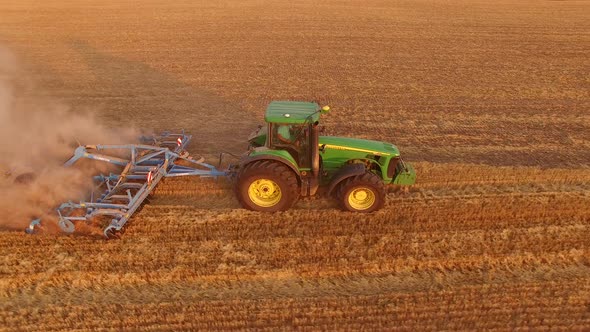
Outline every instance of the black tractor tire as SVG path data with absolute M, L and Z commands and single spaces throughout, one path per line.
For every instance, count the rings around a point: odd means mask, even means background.
M 283 211 L 287 210 L 293 206 L 299 197 L 299 182 L 295 173 L 288 167 L 280 162 L 268 160 L 261 160 L 249 163 L 240 169 L 238 173 L 234 189 L 239 202 L 245 208 L 254 211 L 270 212 Z M 265 183 L 272 183 L 272 186 L 265 186 Z M 262 197 L 266 194 L 270 196 L 269 198 Z
M 336 197 L 342 209 L 346 211 L 365 213 L 373 212 L 381 209 L 384 205 L 386 197 L 386 190 L 382 178 L 377 174 L 367 171 L 366 173 L 350 177 L 342 181 L 337 188 Z

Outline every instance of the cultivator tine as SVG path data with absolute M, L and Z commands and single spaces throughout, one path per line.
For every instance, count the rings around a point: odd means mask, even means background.
M 36 234 L 41 225 L 41 221 L 38 217 L 38 219 L 34 219 L 25 230 L 26 233 L 29 234 Z
M 110 224 L 103 230 L 106 238 L 117 237 L 118 233 L 123 231 L 125 225 L 129 219 L 137 210 L 157 185 L 163 177 L 190 176 L 215 177 L 228 176 L 227 171 L 217 170 L 214 166 L 203 163 L 201 159 L 197 160 L 187 157 L 184 149 L 192 137 L 184 133 L 176 134 L 165 132 L 158 136 L 140 138 L 142 144 L 118 145 L 93 145 L 79 146 L 74 152 L 74 156 L 63 165 L 67 167 L 73 165 L 82 158 L 109 163 L 122 168 L 120 172 L 107 175 L 102 174 L 94 176 L 95 187 L 89 195 L 89 200 L 77 203 L 69 202 L 61 204 L 57 209 L 59 227 L 64 232 L 72 234 L 75 230 L 75 223 L 83 221 L 89 224 L 96 216 L 111 216 Z M 31 234 L 35 233 L 42 223 L 37 218 L 29 226 L 26 231 Z M 178 165 L 174 163 L 178 160 L 184 160 L 186 165 Z M 127 158 L 121 156 L 121 150 L 127 151 Z
M 120 237 L 118 233 L 119 233 L 120 229 L 116 229 L 118 228 L 114 226 L 110 226 L 106 227 L 103 233 L 106 239 L 115 239 Z

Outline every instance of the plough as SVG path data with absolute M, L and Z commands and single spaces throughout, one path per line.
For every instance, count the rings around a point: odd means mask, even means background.
M 120 173 L 101 174 L 94 176 L 94 188 L 87 201 L 74 202 L 70 201 L 62 204 L 56 209 L 60 229 L 66 233 L 74 233 L 76 221 L 90 223 L 96 216 L 107 216 L 111 218 L 110 222 L 103 232 L 106 238 L 117 237 L 127 222 L 164 177 L 194 176 L 209 177 L 223 177 L 228 175 L 228 171 L 221 171 L 211 165 L 204 163 L 202 158 L 195 160 L 186 153 L 185 148 L 193 137 L 184 133 L 176 134 L 166 132 L 158 136 L 142 137 L 139 144 L 115 145 L 86 145 L 77 147 L 73 155 L 63 166 L 70 167 L 81 159 L 87 159 L 105 162 L 117 166 L 122 169 Z M 31 234 L 36 233 L 41 225 L 41 219 L 34 219 L 25 231 Z M 182 160 L 183 165 L 179 164 Z

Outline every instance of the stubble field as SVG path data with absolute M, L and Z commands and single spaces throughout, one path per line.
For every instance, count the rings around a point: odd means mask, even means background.
M 122 240 L 105 241 L 83 236 L 29 235 L 12 231 L 0 231 L 0 330 L 101 330 L 260 329 L 347 330 L 533 329 L 584 330 L 590 328 L 590 84 L 590 5 L 583 1 L 367 1 L 356 3 L 337 1 L 248 1 L 234 2 L 107 2 L 97 5 L 68 2 L 0 2 L 0 42 L 14 50 L 38 92 L 71 106 L 73 112 L 91 112 L 110 126 L 131 126 L 156 130 L 184 128 L 195 136 L 189 152 L 214 160 L 216 152 L 243 152 L 246 136 L 262 119 L 265 106 L 270 100 L 316 100 L 334 109 L 324 120 L 330 134 L 388 141 L 397 145 L 405 159 L 415 165 L 419 180 L 408 193 L 390 192 L 384 209 L 371 215 L 344 213 L 328 198 L 301 200 L 292 210 L 271 215 L 241 210 L 225 180 L 173 179 L 160 184 L 149 203 L 132 218 Z

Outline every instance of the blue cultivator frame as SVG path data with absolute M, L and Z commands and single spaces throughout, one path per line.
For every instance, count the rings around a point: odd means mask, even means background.
M 58 216 L 58 224 L 62 231 L 69 233 L 74 233 L 76 221 L 90 223 L 95 216 L 107 216 L 112 218 L 109 225 L 104 230 L 104 235 L 108 238 L 117 237 L 129 219 L 164 177 L 192 176 L 211 177 L 224 177 L 228 175 L 228 171 L 217 170 L 214 166 L 203 163 L 203 159 L 195 160 L 188 156 L 184 149 L 193 136 L 183 133 L 177 135 L 166 132 L 161 135 L 141 138 L 141 144 L 125 145 L 91 145 L 81 146 L 76 149 L 73 157 L 63 165 L 68 167 L 73 165 L 82 158 L 106 162 L 123 168 L 119 174 L 99 175 L 94 177 L 95 187 L 88 200 L 75 203 L 71 201 L 62 204 L 56 209 Z M 26 229 L 27 233 L 34 233 L 41 224 L 41 219 L 36 219 Z M 178 164 L 181 160 L 183 165 Z

